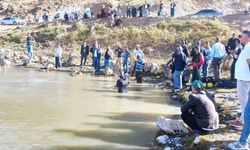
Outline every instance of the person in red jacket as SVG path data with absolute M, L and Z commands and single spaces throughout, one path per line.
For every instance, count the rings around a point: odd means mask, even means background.
M 196 46 L 194 48 L 194 54 L 192 59 L 192 63 L 188 66 L 191 66 L 192 70 L 193 70 L 192 75 L 192 81 L 199 80 L 201 80 L 201 67 L 204 63 L 204 57 L 202 53 L 200 51 L 200 47 Z

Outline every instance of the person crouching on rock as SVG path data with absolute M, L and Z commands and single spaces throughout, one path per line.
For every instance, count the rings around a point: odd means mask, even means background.
M 55 66 L 57 69 L 62 67 L 61 64 L 61 63 L 62 49 L 60 45 L 59 43 L 55 53 Z
M 142 76 L 143 70 L 144 64 L 145 64 L 143 60 L 142 61 L 142 57 L 141 54 L 138 54 L 137 56 L 137 60 L 135 66 L 135 70 L 137 83 L 142 83 L 142 79 L 143 75 Z
M 129 81 L 128 76 L 126 73 L 125 76 L 122 72 L 120 76 L 120 77 L 117 81 L 116 87 L 118 87 L 118 93 L 127 93 L 128 92 L 128 88 L 127 88 L 129 84 Z
M 202 82 L 197 80 L 196 80 L 192 82 L 192 93 L 189 97 L 189 101 L 181 107 L 181 113 L 182 111 L 181 117 L 182 119 L 191 129 L 200 134 L 206 134 L 210 131 L 217 129 L 218 129 L 219 125 L 219 117 L 214 104 L 203 89 L 202 86 Z

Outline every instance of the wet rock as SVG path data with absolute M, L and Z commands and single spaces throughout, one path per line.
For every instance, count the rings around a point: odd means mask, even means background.
M 159 117 L 158 117 L 156 122 L 156 126 L 166 133 L 169 134 L 176 134 L 185 133 L 185 134 L 189 133 L 189 132 L 188 128 L 184 125 L 184 123 L 180 121 L 168 119 L 161 116 Z
M 165 147 L 164 150 L 171 150 L 171 148 L 169 147 Z
M 167 135 L 164 135 L 157 137 L 156 140 L 159 144 L 167 144 L 170 140 L 170 139 Z
M 94 68 L 91 66 L 84 66 L 80 68 L 80 71 L 84 73 L 93 73 L 94 72 Z
M 197 144 L 201 142 L 202 141 L 200 137 L 196 137 L 194 141 L 192 142 L 195 144 Z

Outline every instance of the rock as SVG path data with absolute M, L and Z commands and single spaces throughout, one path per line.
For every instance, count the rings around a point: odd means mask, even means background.
M 109 68 L 108 69 L 106 72 L 104 72 L 105 75 L 110 76 L 114 74 L 113 70 Z
M 156 140 L 159 144 L 167 144 L 170 140 L 170 139 L 167 135 L 164 135 L 157 137 Z
M 164 150 L 171 150 L 171 148 L 169 147 L 165 147 Z
M 185 133 L 185 134 L 189 133 L 189 132 L 188 128 L 183 124 L 185 123 L 175 120 L 168 119 L 161 116 L 159 117 L 158 117 L 156 122 L 156 126 L 166 133 L 168 134 L 172 134 Z
M 83 66 L 85 67 L 81 67 L 80 70 L 81 72 L 86 73 L 93 73 L 94 72 L 94 68 L 91 66 Z
M 50 70 L 52 70 L 54 68 L 54 64 L 50 63 L 47 63 L 46 67 L 45 65 L 45 69 Z
M 71 54 L 70 54 L 67 60 L 64 61 L 63 66 L 68 67 L 72 66 L 76 66 L 80 64 L 79 63 L 77 55 Z
M 196 137 L 194 141 L 192 142 L 195 144 L 197 144 L 201 142 L 202 141 L 200 137 Z
M 150 69 L 150 73 L 154 75 L 159 75 L 161 72 L 160 66 L 155 63 L 152 63 Z

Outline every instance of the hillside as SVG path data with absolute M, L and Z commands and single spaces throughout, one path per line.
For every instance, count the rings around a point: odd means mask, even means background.
M 67 7 L 78 7 L 82 8 L 87 6 L 91 6 L 95 11 L 95 13 L 100 10 L 103 3 L 111 3 L 114 5 L 120 4 L 125 7 L 129 4 L 134 5 L 138 5 L 145 1 L 133 0 L 130 1 L 126 0 L 121 1 L 111 0 L 84 0 L 86 1 L 78 0 L 21 0 L 23 1 L 17 0 L 0 0 L 0 16 L 6 16 L 10 15 L 14 16 L 18 16 L 24 19 L 31 19 L 34 13 L 42 14 L 44 10 L 48 10 L 51 14 L 55 14 L 60 8 Z M 222 10 L 227 14 L 234 13 L 245 8 L 246 4 L 246 0 L 194 0 L 176 0 L 177 6 L 177 16 L 184 16 L 190 13 L 193 13 L 199 10 L 207 8 L 212 8 Z M 152 7 L 153 11 L 157 11 L 159 0 L 151 0 L 150 3 Z M 167 13 L 169 13 L 169 7 L 170 1 L 163 1 L 165 2 L 164 6 Z

